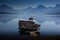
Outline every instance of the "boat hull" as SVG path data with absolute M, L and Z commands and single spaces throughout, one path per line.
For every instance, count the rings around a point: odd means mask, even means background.
M 39 30 L 39 26 L 41 25 L 35 24 L 35 22 L 31 21 L 27 21 L 19 20 L 19 24 L 18 22 L 20 31 L 35 31 Z

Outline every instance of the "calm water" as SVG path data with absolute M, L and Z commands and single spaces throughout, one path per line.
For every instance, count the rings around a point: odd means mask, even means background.
M 60 21 L 59 17 L 53 16 L 46 16 L 42 15 L 44 16 L 39 15 L 29 14 L 30 15 L 24 14 L 17 15 L 15 14 L 0 14 L 0 35 L 5 36 L 18 36 L 19 35 L 18 28 L 18 23 L 19 19 L 27 19 L 27 21 L 29 17 L 33 16 L 35 19 L 36 20 L 41 24 L 41 29 L 38 31 L 42 34 L 40 35 L 60 35 Z

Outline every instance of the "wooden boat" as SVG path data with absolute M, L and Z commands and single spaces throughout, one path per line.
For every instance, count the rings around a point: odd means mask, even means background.
M 39 26 L 41 25 L 37 24 L 34 24 L 36 23 L 32 21 L 20 20 L 19 19 L 19 23 L 18 23 L 20 31 L 38 31 L 39 30 Z

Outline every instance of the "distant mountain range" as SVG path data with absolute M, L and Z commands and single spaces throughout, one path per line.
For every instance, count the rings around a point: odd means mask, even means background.
M 3 5 L 0 5 L 0 14 L 8 14 L 17 13 L 21 14 L 22 12 L 22 14 L 26 13 L 30 14 L 28 13 L 35 14 L 39 14 L 52 13 L 59 12 L 60 10 L 60 4 L 56 4 L 56 6 L 54 7 L 46 7 L 43 5 L 39 5 L 35 8 L 29 7 L 25 9 L 22 9 L 18 10 L 14 9 L 11 7 L 5 4 L 1 4 Z
M 1 4 L 3 5 L 0 5 L 0 14 L 10 14 L 18 12 L 16 11 L 18 10 L 14 9 L 11 7 L 5 4 Z
M 46 7 L 43 5 L 39 5 L 35 8 L 29 7 L 25 9 L 23 9 L 19 12 L 24 13 L 30 14 L 28 13 L 33 14 L 41 14 L 39 15 L 43 14 L 47 14 L 48 12 L 48 14 L 58 12 L 60 11 L 60 4 L 56 4 L 56 6 L 54 7 Z
M 56 4 L 56 6 L 54 7 L 46 7 L 43 5 L 39 5 L 35 8 L 29 7 L 25 9 L 23 9 L 17 10 L 5 4 L 1 5 L 0 6 L 0 15 L 1 13 L 0 17 L 0 21 L 3 22 L 7 22 L 12 20 L 13 19 L 18 17 L 18 15 L 10 15 L 11 14 L 17 14 L 18 13 L 20 17 L 21 15 L 20 14 L 24 15 L 22 16 L 29 16 L 30 14 L 35 15 L 37 15 L 40 19 L 40 14 L 41 16 L 45 14 L 46 15 L 60 15 L 60 4 Z M 46 19 L 41 19 L 41 22 L 45 20 Z M 4 15 L 7 14 L 8 14 L 8 15 Z M 27 15 L 25 15 L 25 14 L 26 14 Z M 42 16 L 42 18 L 43 18 L 43 17 Z

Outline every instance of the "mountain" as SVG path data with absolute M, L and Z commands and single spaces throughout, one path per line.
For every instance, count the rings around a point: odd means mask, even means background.
M 37 14 L 39 15 L 48 14 L 46 13 L 51 14 L 49 13 L 57 14 L 55 13 L 59 14 L 60 12 L 59 13 L 60 9 L 60 4 L 56 4 L 56 6 L 54 7 L 44 7 L 46 6 L 39 4 L 41 5 L 39 5 L 35 8 L 29 7 L 25 9 L 24 9 L 21 11 L 19 12 L 23 13 L 32 14 Z
M 7 6 L 9 5 L 3 4 L 1 6 L 0 4 L 0 9 L 10 9 L 10 10 L 14 8 Z
M 49 12 L 49 13 L 46 14 L 49 15 L 60 15 L 60 4 L 56 4 L 56 6 L 52 8 Z
M 18 10 L 12 8 L 12 7 L 9 6 L 5 4 L 1 4 L 3 5 L 0 5 L 0 14 L 5 14 L 3 13 L 7 14 L 6 13 L 8 14 L 10 13 L 14 13 Z
M 39 4 L 36 8 L 28 7 L 26 9 L 22 9 L 18 12 L 20 13 L 27 14 L 25 13 L 30 14 L 42 14 L 48 12 L 48 9 L 51 9 L 46 7 L 45 6 L 40 4 L 40 6 Z
M 37 8 L 40 9 L 44 9 L 47 8 L 43 5 L 38 5 Z
M 43 5 L 39 5 L 35 8 L 32 8 L 32 11 L 31 9 L 29 13 L 35 14 L 39 14 L 40 15 L 47 12 L 47 8 Z
M 29 10 L 33 8 L 31 7 L 29 7 L 24 10 Z
M 56 4 L 55 8 L 59 8 L 60 10 L 60 4 Z

